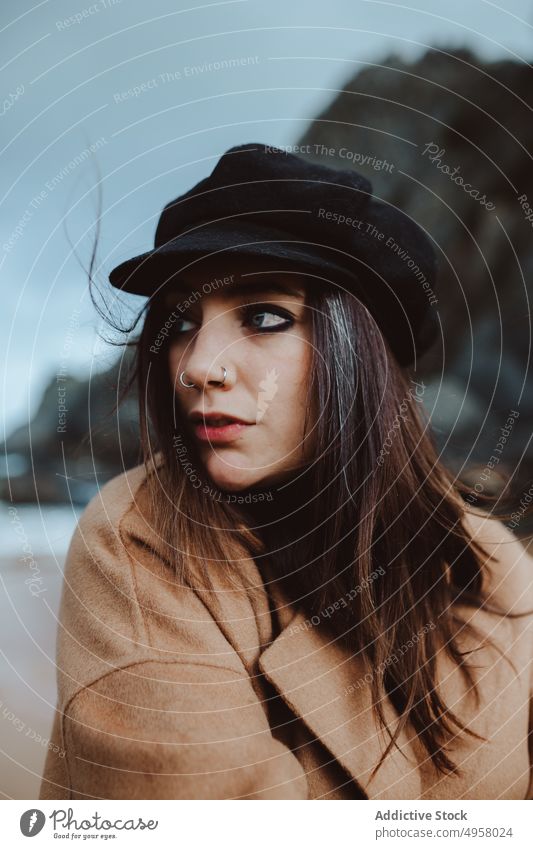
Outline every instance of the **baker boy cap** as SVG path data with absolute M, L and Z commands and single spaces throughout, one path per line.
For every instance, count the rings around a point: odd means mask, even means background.
M 297 268 L 315 275 L 307 278 L 309 287 L 319 283 L 318 276 L 351 291 L 368 307 L 401 366 L 409 365 L 431 345 L 438 333 L 435 292 L 436 259 L 432 244 L 421 228 L 402 211 L 372 197 L 372 182 L 354 170 L 342 170 L 309 161 L 281 149 L 261 143 L 249 143 L 230 148 L 220 158 L 210 175 L 164 206 L 155 234 L 154 249 L 121 263 L 108 275 L 113 287 L 149 297 L 161 289 L 161 282 L 198 258 L 221 253 L 221 265 L 228 253 L 254 257 L 276 257 L 292 269 Z

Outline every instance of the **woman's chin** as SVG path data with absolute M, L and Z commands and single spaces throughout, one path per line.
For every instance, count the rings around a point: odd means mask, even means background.
M 207 470 L 210 477 L 213 482 L 219 489 L 230 492 L 235 492 L 253 487 L 259 486 L 265 475 L 260 473 L 257 469 L 253 469 L 226 464 L 222 464 L 218 461 L 213 463 L 207 462 Z

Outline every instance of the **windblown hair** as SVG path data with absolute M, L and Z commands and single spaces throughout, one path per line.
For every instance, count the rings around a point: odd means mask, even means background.
M 315 286 L 311 283 L 306 302 L 311 311 L 314 359 L 310 373 L 307 422 L 318 406 L 316 456 L 312 461 L 306 536 L 270 552 L 263 536 L 253 531 L 236 505 L 204 495 L 178 459 L 177 447 L 205 481 L 202 463 L 180 414 L 168 363 L 168 342 L 156 349 L 153 342 L 169 314 L 162 297 L 153 297 L 140 312 L 147 311 L 139 338 L 125 343 L 136 347 L 132 370 L 122 393 L 125 397 L 137 380 L 144 463 L 151 467 L 157 453 L 161 460 L 157 474 L 148 475 L 158 533 L 168 546 L 169 557 L 181 581 L 196 558 L 208 586 L 210 569 L 225 570 L 231 580 L 232 561 L 243 556 L 269 557 L 286 589 L 311 618 L 319 616 L 319 627 L 328 629 L 355 654 L 362 652 L 369 663 L 373 706 L 381 726 L 388 731 L 390 741 L 377 770 L 405 725 L 410 723 L 439 773 L 459 773 L 446 747 L 459 732 L 480 738 L 443 702 L 436 681 L 436 658 L 442 647 L 461 669 L 478 700 L 478 688 L 468 661 L 457 641 L 457 631 L 469 627 L 455 610 L 458 604 L 484 608 L 498 615 L 512 615 L 490 607 L 482 589 L 487 552 L 473 540 L 463 523 L 471 489 L 454 478 L 440 461 L 416 385 L 396 361 L 368 310 L 352 295 L 332 285 Z M 401 718 L 393 734 L 388 728 L 381 703 L 386 693 Z M 320 613 L 334 604 L 335 614 L 326 618 Z M 476 501 L 490 502 L 490 496 L 475 494 Z

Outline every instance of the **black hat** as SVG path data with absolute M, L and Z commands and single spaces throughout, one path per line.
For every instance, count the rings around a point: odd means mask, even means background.
M 401 365 L 409 365 L 433 343 L 439 328 L 435 307 L 436 258 L 430 241 L 418 224 L 392 205 L 373 199 L 371 181 L 354 170 L 342 170 L 311 162 L 279 148 L 260 143 L 250 143 L 231 148 L 222 155 L 211 174 L 188 191 L 166 205 L 160 216 L 155 236 L 154 249 L 121 263 L 108 275 L 112 286 L 149 297 L 159 288 L 164 277 L 173 275 L 193 260 L 220 252 L 279 258 L 288 264 L 321 276 L 352 291 L 369 309 Z

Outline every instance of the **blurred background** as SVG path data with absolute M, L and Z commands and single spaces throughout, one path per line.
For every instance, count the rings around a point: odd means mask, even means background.
M 407 210 L 430 233 L 439 257 L 438 311 L 443 338 L 417 365 L 416 378 L 427 384 L 423 399 L 444 461 L 477 491 L 500 492 L 504 475 L 511 475 L 518 501 L 531 500 L 533 396 L 529 366 L 533 252 L 533 0 L 506 0 L 505 8 L 487 0 L 410 0 L 330 0 L 326 3 L 237 0 L 210 3 L 157 0 L 48 1 L 4 0 L 0 7 L 2 51 L 0 257 L 2 368 L 0 479 L 0 798 L 37 798 L 55 704 L 55 644 L 63 562 L 76 519 L 103 482 L 138 462 L 137 404 L 133 395 L 116 415 L 112 411 L 126 359 L 88 297 L 87 276 L 101 192 L 100 243 L 94 277 L 103 289 L 112 266 L 151 247 L 157 219 L 164 204 L 207 175 L 226 148 L 246 142 L 304 146 L 306 156 L 328 165 L 361 171 L 372 180 L 375 195 Z M 108 291 L 107 302 L 130 320 L 143 299 Z M 487 464 L 504 436 L 498 464 L 487 473 Z

